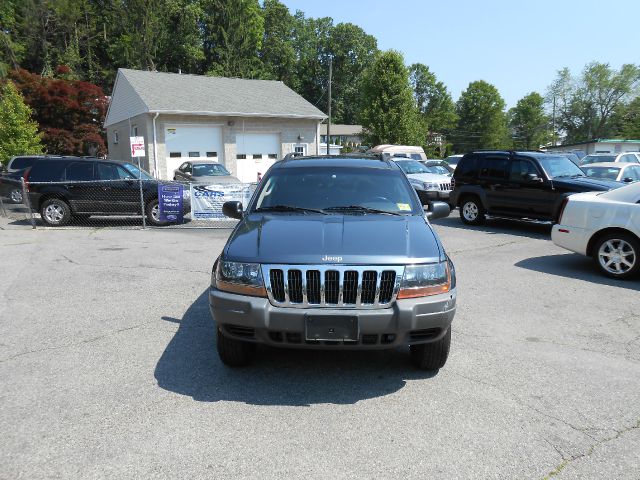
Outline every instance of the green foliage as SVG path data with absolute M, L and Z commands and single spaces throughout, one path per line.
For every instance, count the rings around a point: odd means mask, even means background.
M 484 81 L 476 81 L 469 84 L 468 88 L 462 93 L 457 103 L 456 108 L 459 119 L 458 125 L 454 135 L 454 151 L 461 152 L 479 149 L 488 149 L 505 148 L 509 145 L 505 112 L 505 103 L 498 91 L 494 86 Z
M 363 97 L 363 108 L 361 114 L 365 142 L 371 145 L 386 144 L 422 145 L 425 140 L 424 132 L 413 96 L 413 91 L 409 82 L 409 72 L 405 66 L 403 56 L 398 52 L 390 50 L 379 54 L 371 66 L 364 72 L 362 81 Z
M 565 143 L 571 143 L 610 136 L 615 134 L 614 113 L 633 98 L 637 96 L 640 83 L 640 69 L 637 65 L 627 64 L 623 65 L 620 70 L 614 71 L 607 63 L 592 62 L 586 66 L 579 78 L 574 78 L 568 68 L 560 70 L 554 82 L 549 86 L 546 97 L 548 108 L 553 109 L 554 99 L 556 106 L 556 124 L 558 129 L 564 136 Z
M 264 20 L 258 0 L 202 0 L 203 17 L 202 24 L 204 35 L 204 50 L 207 73 L 211 75 L 248 78 L 260 78 L 263 73 L 259 55 L 264 35 Z
M 509 124 L 513 141 L 513 149 L 535 150 L 548 143 L 551 138 L 551 134 L 549 126 L 549 119 L 545 113 L 544 108 L 544 99 L 538 92 L 532 92 L 518 101 L 516 106 L 508 111 Z
M 427 66 L 419 62 L 410 66 L 410 78 L 419 112 L 425 129 L 429 132 L 424 147 L 427 157 L 445 157 L 447 146 L 447 134 L 455 128 L 458 119 L 454 103 L 444 83 L 440 82 Z
M 264 27 L 265 32 L 260 56 L 263 63 L 265 76 L 282 81 L 292 89 L 297 90 L 300 84 L 296 69 L 296 53 L 292 40 L 294 28 L 294 18 L 289 12 L 288 8 L 278 0 L 265 0 L 263 5 Z
M 616 136 L 620 138 L 640 140 L 640 97 L 637 97 L 626 105 L 622 105 L 615 114 Z
M 17 10 L 17 0 L 2 0 L 0 3 L 0 78 L 5 77 L 10 68 L 17 68 L 24 54 L 24 45 L 19 41 Z
M 7 80 L 0 88 L 0 162 L 6 163 L 11 157 L 17 155 L 43 153 L 37 123 L 31 119 L 31 110 L 25 103 L 22 97 L 12 82 Z
M 366 34 L 362 28 L 350 23 L 340 23 L 331 29 L 329 35 L 329 51 L 333 58 L 332 107 L 333 120 L 337 123 L 352 124 L 358 123 L 362 102 L 361 76 L 362 72 L 374 59 L 377 52 L 377 40 L 373 36 Z
M 410 78 L 414 91 L 414 95 L 420 112 L 430 132 L 445 132 L 455 128 L 458 118 L 456 112 L 456 108 L 451 96 L 443 82 L 437 80 L 436 76 L 429 69 L 425 64 L 417 63 L 410 66 Z

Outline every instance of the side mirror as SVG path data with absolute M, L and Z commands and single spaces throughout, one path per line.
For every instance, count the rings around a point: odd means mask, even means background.
M 428 203 L 429 209 L 427 212 L 427 217 L 429 220 L 433 220 L 441 218 L 445 218 L 449 216 L 450 212 L 450 208 L 447 203 L 438 201 Z
M 243 213 L 243 206 L 241 202 L 237 201 L 228 201 L 223 204 L 222 209 L 222 213 L 226 216 L 232 218 L 238 219 L 242 219 Z
M 543 178 L 542 180 L 537 174 L 531 173 L 529 173 L 525 175 L 525 180 L 529 182 L 535 183 L 539 183 L 543 182 Z
M 627 177 L 623 179 L 623 182 L 628 183 L 634 182 L 634 179 L 630 177 Z

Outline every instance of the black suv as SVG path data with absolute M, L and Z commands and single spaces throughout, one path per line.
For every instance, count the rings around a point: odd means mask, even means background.
M 165 225 L 160 219 L 158 200 L 158 185 L 162 183 L 130 163 L 108 160 L 74 157 L 53 159 L 43 158 L 38 160 L 25 172 L 24 176 L 32 209 L 40 213 L 43 222 L 50 226 L 61 226 L 69 223 L 73 217 L 84 218 L 94 215 L 141 215 L 140 185 L 139 178 L 141 174 L 145 214 L 151 225 Z
M 487 214 L 493 216 L 550 221 L 556 220 L 563 200 L 571 193 L 590 191 L 605 191 L 622 186 L 618 182 L 599 180 L 586 177 L 583 171 L 564 155 L 525 151 L 477 151 L 465 155 L 458 164 L 454 173 L 455 187 L 451 194 L 451 204 L 459 207 L 462 221 L 467 224 L 478 225 L 483 223 Z

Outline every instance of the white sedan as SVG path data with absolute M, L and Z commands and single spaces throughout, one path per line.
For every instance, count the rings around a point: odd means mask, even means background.
M 565 201 L 557 224 L 553 226 L 552 239 L 555 244 L 574 252 L 593 257 L 601 270 L 610 277 L 624 279 L 632 277 L 640 272 L 640 181 L 624 187 L 606 192 L 588 192 L 571 195 Z

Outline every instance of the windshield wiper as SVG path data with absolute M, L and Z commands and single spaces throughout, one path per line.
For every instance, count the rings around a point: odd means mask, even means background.
M 355 205 L 349 206 L 339 206 L 326 208 L 325 211 L 343 212 L 347 212 L 352 211 L 364 213 L 372 213 L 392 215 L 403 215 L 400 213 L 377 209 Z
M 317 213 L 325 215 L 327 214 L 325 211 L 318 209 L 299 207 L 288 205 L 274 205 L 276 206 L 261 207 L 255 210 L 258 212 L 292 212 L 313 213 Z

